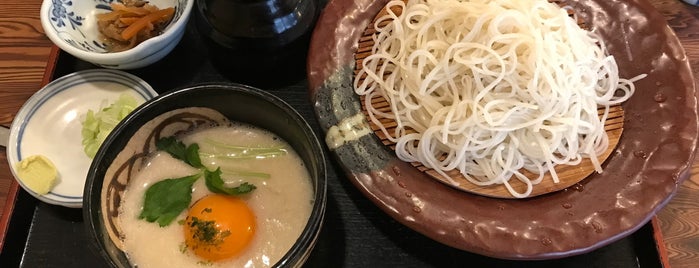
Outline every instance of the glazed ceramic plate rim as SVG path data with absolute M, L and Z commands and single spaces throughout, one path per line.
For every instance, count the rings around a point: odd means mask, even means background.
M 130 92 L 135 98 L 141 98 L 146 101 L 158 95 L 152 87 L 140 78 L 122 71 L 103 69 L 90 69 L 69 74 L 54 80 L 35 93 L 25 102 L 16 115 L 12 123 L 7 151 L 7 156 L 10 169 L 15 179 L 22 188 L 41 201 L 51 204 L 74 208 L 81 208 L 83 197 L 82 193 L 88 170 L 92 161 L 82 151 L 82 146 L 79 142 L 81 138 L 81 115 L 75 112 L 75 109 L 83 108 L 96 110 L 105 105 L 107 98 L 111 99 L 125 92 Z M 47 195 L 41 195 L 28 188 L 17 176 L 15 165 L 25 157 L 36 154 L 46 155 L 55 165 L 59 173 L 59 179 L 55 187 Z M 51 143 L 46 150 L 41 149 L 40 152 L 28 145 L 28 140 L 35 143 Z M 54 119 L 59 118 L 62 122 L 42 122 L 42 117 Z M 66 153 L 60 158 L 57 154 L 58 150 Z M 71 144 L 66 144 L 64 140 L 71 140 Z M 28 147 L 30 147 L 26 153 L 22 149 Z M 57 125 L 62 127 L 50 129 Z M 82 173 L 86 174 L 80 179 Z M 77 139 L 76 144 L 72 144 Z
M 311 42 L 308 65 L 309 88 L 320 125 L 326 133 L 326 142 L 345 170 L 349 180 L 369 199 L 390 216 L 410 228 L 442 243 L 464 250 L 497 258 L 512 259 L 551 259 L 586 253 L 615 241 L 633 232 L 649 221 L 656 211 L 663 207 L 675 193 L 679 184 L 689 176 L 688 170 L 696 149 L 697 139 L 697 102 L 693 75 L 681 44 L 661 14 L 645 0 L 623 1 L 583 0 L 570 2 L 583 17 L 608 28 L 597 27 L 602 32 L 606 32 L 610 51 L 617 51 L 618 61 L 627 68 L 621 71 L 636 75 L 638 70 L 649 73 L 648 79 L 638 81 L 639 89 L 628 103 L 630 117 L 637 118 L 626 125 L 620 144 L 608 161 L 604 177 L 614 178 L 608 191 L 601 188 L 604 181 L 591 179 L 583 181 L 586 191 L 567 190 L 524 200 L 493 199 L 457 191 L 428 177 L 407 163 L 397 160 L 394 153 L 384 146 L 369 128 L 356 120 L 364 121 L 359 100 L 352 90 L 352 73 L 357 40 L 366 26 L 388 0 L 374 1 L 367 0 L 349 1 L 331 0 L 320 17 Z M 528 212 L 531 216 L 516 218 L 513 208 L 521 208 L 528 203 L 556 210 Z M 654 101 L 652 93 L 661 92 L 664 83 L 677 86 L 666 91 L 669 103 L 660 104 Z M 629 51 L 642 51 L 628 44 L 638 44 L 655 58 L 644 58 Z M 627 27 L 620 30 L 639 30 L 632 35 L 611 34 L 615 27 Z M 679 156 L 671 164 L 669 151 L 677 151 Z M 642 129 L 638 126 L 645 120 L 654 127 Z M 559 201 L 570 201 L 574 208 L 570 209 Z M 676 124 L 662 126 L 656 119 Z M 633 154 L 646 147 L 648 154 Z M 645 63 L 656 59 L 647 65 L 635 64 L 634 60 Z M 647 104 L 649 109 L 640 111 L 641 104 Z M 576 203 L 593 200 L 594 205 Z M 677 72 L 671 72 L 655 66 L 667 67 Z M 666 141 L 670 142 L 664 148 L 659 144 Z M 675 108 L 681 112 L 667 114 Z M 678 120 L 686 120 L 686 125 L 680 124 Z M 472 208 L 484 204 L 484 209 Z M 457 213 L 469 210 L 467 215 Z M 512 225 L 525 222 L 521 227 Z M 634 168 L 633 173 L 624 173 Z

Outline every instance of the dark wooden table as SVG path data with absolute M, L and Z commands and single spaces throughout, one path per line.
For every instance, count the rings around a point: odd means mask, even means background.
M 53 68 L 56 49 L 46 37 L 40 24 L 39 13 L 41 0 L 3 0 L 0 4 L 0 125 L 9 126 L 15 114 L 24 102 L 46 82 L 43 78 L 47 68 Z M 662 232 L 664 248 L 667 254 L 667 260 L 672 267 L 696 267 L 699 261 L 699 158 L 691 168 L 691 178 L 682 184 L 677 194 L 667 206 L 654 219 Z M 695 77 L 699 77 L 699 8 L 685 4 L 679 0 L 649 0 L 667 19 L 670 26 L 675 30 L 685 49 L 694 71 Z M 3 245 L 7 222 L 12 213 L 17 192 L 21 191 L 11 174 L 6 159 L 5 148 L 0 148 L 0 250 Z

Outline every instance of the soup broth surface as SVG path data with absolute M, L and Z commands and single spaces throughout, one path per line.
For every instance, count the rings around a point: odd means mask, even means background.
M 165 227 L 138 218 L 143 206 L 144 195 L 148 187 L 159 181 L 170 178 L 178 178 L 194 174 L 200 171 L 164 152 L 156 152 L 128 185 L 123 197 L 119 217 L 124 237 L 124 244 L 131 263 L 140 267 L 265 267 L 274 265 L 291 247 L 299 237 L 309 218 L 313 205 L 310 175 L 297 153 L 284 141 L 270 132 L 246 125 L 234 124 L 230 126 L 220 126 L 196 131 L 177 138 L 186 144 L 198 143 L 202 162 L 211 171 L 220 166 L 223 172 L 222 177 L 228 187 L 234 187 L 245 181 L 258 187 L 250 193 L 239 196 L 255 214 L 256 230 L 254 237 L 246 249 L 233 258 L 218 262 L 208 262 L 200 258 L 185 247 L 182 222 L 186 217 L 188 210 L 183 211 L 171 224 Z M 222 155 L 227 151 L 221 144 L 227 145 L 266 148 L 283 148 L 286 154 L 261 158 L 240 158 L 210 157 L 215 154 Z M 202 197 L 212 194 L 205 185 L 205 181 L 203 176 L 194 183 L 191 205 Z M 264 173 L 269 174 L 269 178 L 241 175 L 247 172 Z

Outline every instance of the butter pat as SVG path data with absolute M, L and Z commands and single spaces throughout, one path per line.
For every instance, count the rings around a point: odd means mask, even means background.
M 57 170 L 53 163 L 46 157 L 39 155 L 34 155 L 26 158 L 16 164 L 16 172 L 19 179 L 23 184 L 33 191 L 41 195 L 47 194 L 55 185 L 57 177 Z

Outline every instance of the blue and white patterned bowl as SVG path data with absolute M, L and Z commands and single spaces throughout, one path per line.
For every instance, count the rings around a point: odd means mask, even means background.
M 175 7 L 175 13 L 171 21 L 162 34 L 147 40 L 131 49 L 120 52 L 107 52 L 105 44 L 101 40 L 95 15 L 111 11 L 109 4 L 118 0 L 43 0 L 40 17 L 43 29 L 51 41 L 64 51 L 78 58 L 105 68 L 122 69 L 133 69 L 143 67 L 158 61 L 168 54 L 180 41 L 184 33 L 193 5 L 194 0 L 150 0 L 149 2 L 160 8 Z

